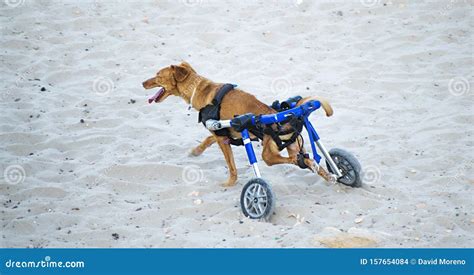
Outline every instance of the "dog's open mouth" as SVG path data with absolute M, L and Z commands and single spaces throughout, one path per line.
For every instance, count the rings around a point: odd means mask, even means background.
M 158 87 L 158 91 L 155 94 L 155 95 L 148 99 L 148 103 L 150 104 L 154 102 L 159 102 L 160 98 L 164 95 L 165 91 L 166 90 L 162 87 Z

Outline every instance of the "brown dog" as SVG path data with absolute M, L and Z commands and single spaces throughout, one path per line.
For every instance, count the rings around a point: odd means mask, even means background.
M 197 74 L 195 70 L 186 62 L 183 62 L 179 65 L 172 65 L 162 69 L 153 77 L 143 82 L 144 89 L 160 88 L 158 93 L 151 100 L 158 103 L 164 101 L 168 96 L 172 95 L 181 97 L 197 111 L 211 103 L 218 90 L 222 85 L 211 81 Z M 234 89 L 227 94 L 223 99 L 221 104 L 220 119 L 231 119 L 236 115 L 250 113 L 257 115 L 275 113 L 275 110 L 258 100 L 254 96 L 239 89 Z M 292 144 L 287 147 L 288 157 L 281 156 L 277 145 L 269 135 L 264 135 L 262 143 L 263 148 L 262 157 L 268 166 L 285 163 L 297 165 L 297 155 L 300 151 L 301 138 L 301 136 Z M 195 157 L 201 154 L 216 141 L 224 155 L 229 171 L 229 177 L 223 186 L 234 186 L 237 180 L 237 171 L 234 160 L 232 149 L 227 137 L 217 136 L 211 131 L 212 135 L 208 137 L 199 145 L 192 150 L 192 153 Z M 310 170 L 317 173 L 328 181 L 332 181 L 327 171 L 310 159 L 303 160 Z M 333 112 L 332 108 L 325 100 L 314 97 L 306 97 L 297 104 L 300 105 L 311 100 L 319 100 L 327 116 L 331 116 Z M 230 128 L 230 133 L 233 138 L 241 138 L 240 133 Z

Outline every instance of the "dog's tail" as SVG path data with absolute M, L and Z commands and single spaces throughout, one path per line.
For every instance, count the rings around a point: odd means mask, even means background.
M 299 106 L 303 104 L 312 100 L 316 100 L 320 102 L 321 104 L 321 105 L 325 111 L 325 112 L 328 117 L 333 115 L 333 110 L 329 102 L 322 98 L 316 96 L 312 96 L 310 97 L 306 97 L 301 100 L 297 103 L 297 106 Z

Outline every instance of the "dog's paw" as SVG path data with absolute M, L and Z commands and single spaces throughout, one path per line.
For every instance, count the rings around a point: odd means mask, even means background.
M 199 156 L 203 153 L 204 149 L 203 151 L 199 146 L 194 148 L 193 148 L 190 153 L 189 155 L 192 156 Z
M 333 184 L 333 185 L 337 183 L 337 176 L 333 174 L 330 174 L 328 182 L 331 184 Z
M 230 179 L 225 182 L 220 185 L 223 187 L 232 187 L 236 185 L 237 179 Z

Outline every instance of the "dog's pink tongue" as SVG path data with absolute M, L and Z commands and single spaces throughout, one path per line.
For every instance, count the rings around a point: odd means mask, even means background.
M 153 102 L 157 102 L 164 91 L 164 88 L 163 87 L 159 87 L 158 91 L 155 94 L 155 95 L 148 99 L 148 103 L 151 104 Z

